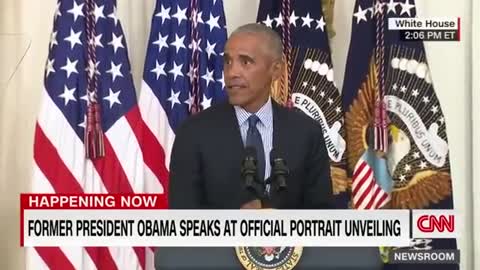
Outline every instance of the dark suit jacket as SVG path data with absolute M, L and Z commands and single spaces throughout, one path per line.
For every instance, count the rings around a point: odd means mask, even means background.
M 256 198 L 246 190 L 241 175 L 240 170 L 244 155 L 244 148 L 234 108 L 229 104 L 221 104 L 210 108 L 186 120 L 177 130 L 172 152 L 170 166 L 169 201 L 170 209 L 196 209 L 200 208 L 223 209 L 238 209 L 245 203 Z M 287 182 L 287 190 L 282 192 L 282 196 L 274 196 L 273 208 L 286 209 L 312 209 L 331 208 L 332 190 L 329 161 L 320 125 L 302 112 L 285 108 L 272 101 L 273 111 L 273 146 L 279 155 L 285 160 L 290 172 Z

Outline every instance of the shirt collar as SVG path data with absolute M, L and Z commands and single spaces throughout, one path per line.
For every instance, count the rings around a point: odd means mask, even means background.
M 261 123 L 268 128 L 272 127 L 273 119 L 273 113 L 271 97 L 269 97 L 267 101 L 255 114 L 259 118 Z M 242 126 L 248 119 L 252 114 L 243 108 L 239 106 L 234 106 L 235 111 L 239 126 Z

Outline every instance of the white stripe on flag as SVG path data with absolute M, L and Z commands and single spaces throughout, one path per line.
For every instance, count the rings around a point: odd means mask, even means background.
M 170 126 L 167 116 L 163 108 L 158 99 L 154 94 L 152 90 L 145 81 L 142 80 L 142 85 L 141 92 L 139 100 L 139 108 L 143 119 L 150 130 L 155 136 L 164 149 L 165 153 L 165 165 L 168 170 L 170 161 L 170 156 L 173 144 L 175 138 L 175 134 Z
M 50 270 L 43 260 L 36 251 L 35 248 L 25 248 L 25 256 L 26 262 L 25 269 L 30 270 L 28 269 L 35 270 Z
M 34 181 L 31 182 L 32 186 L 30 190 L 34 193 L 55 193 L 55 191 L 53 187 L 50 182 L 39 168 L 35 161 L 33 167 L 33 169 L 32 178 L 33 176 Z
M 367 178 L 363 185 L 361 187 L 358 193 L 354 195 L 354 203 L 357 204 L 361 203 L 361 198 L 364 193 L 369 192 L 370 186 L 373 180 L 372 177 L 373 177 L 371 171 L 372 170 L 369 170 Z
M 354 176 L 360 168 L 363 163 L 365 165 L 362 170 L 358 173 L 358 176 L 353 178 L 352 181 L 352 190 L 354 190 L 358 188 L 360 188 L 360 183 L 363 178 L 368 171 L 368 164 L 362 160 L 359 160 L 359 162 L 357 162 L 357 166 L 354 169 Z
M 146 265 L 145 270 L 155 270 L 154 259 L 154 252 L 151 248 L 147 248 L 146 251 Z
M 56 105 L 51 99 L 49 95 L 46 94 L 42 99 L 43 100 L 37 123 L 42 127 L 42 130 L 46 136 L 55 148 L 66 166 L 73 175 L 83 189 L 88 188 L 88 189 L 97 190 L 105 189 L 102 182 L 91 161 L 85 158 L 85 151 L 84 144 L 73 130 L 70 125 Z M 89 187 L 84 184 L 89 182 Z
M 153 173 L 149 167 L 148 166 L 144 166 L 145 171 L 143 172 L 145 173 L 144 178 L 145 176 L 144 191 L 145 193 L 160 194 L 164 194 L 165 191 L 163 186 L 158 179 Z
M 112 256 L 113 257 L 118 270 L 142 270 L 142 268 L 139 263 L 138 258 L 133 248 L 125 247 L 108 247 L 109 251 Z
M 360 205 L 358 208 L 359 209 L 366 209 L 366 207 L 370 201 L 373 196 L 376 185 L 377 184 L 373 183 L 374 181 L 373 176 L 369 182 L 369 186 L 371 186 L 371 188 L 369 187 L 366 191 L 365 189 L 366 197 L 365 195 L 363 199 L 360 203 L 359 201 Z
M 142 193 L 144 189 L 144 182 L 143 175 L 144 167 L 148 167 L 144 163 L 141 150 L 137 139 L 131 127 L 125 117 L 121 117 L 109 129 L 105 134 L 109 141 L 114 151 L 116 156 L 120 163 L 134 193 Z

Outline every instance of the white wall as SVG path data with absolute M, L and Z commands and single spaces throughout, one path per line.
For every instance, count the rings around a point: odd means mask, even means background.
M 452 173 L 455 209 L 463 216 L 462 224 L 464 225 L 459 240 L 459 246 L 461 253 L 462 269 L 474 269 L 472 263 L 472 221 L 472 184 L 471 149 L 470 145 L 472 141 L 471 108 L 471 71 L 471 18 L 470 14 L 471 2 L 461 1 L 455 1 L 454 5 L 452 1 L 416 1 L 420 4 L 419 11 L 419 16 L 435 16 L 439 17 L 448 16 L 461 17 L 463 28 L 462 42 L 426 42 L 426 50 L 436 91 L 446 118 L 447 132 L 450 148 L 450 157 Z
M 473 197 L 473 210 L 474 222 L 472 227 L 478 229 L 473 229 L 473 233 L 475 241 L 473 251 L 474 265 L 478 270 L 480 267 L 480 243 L 479 239 L 480 235 L 478 228 L 480 228 L 480 178 L 480 99 L 480 22 L 480 1 L 473 1 L 472 15 L 473 23 L 473 27 L 472 31 L 473 35 L 472 54 L 472 80 L 473 83 L 471 91 L 472 100 L 471 98 L 473 131 L 472 140 L 473 148 L 472 163 L 471 163 L 473 171 L 472 179 L 473 185 Z
M 56 0 L 0 0 L 0 184 L 0 215 L 3 219 L 0 223 L 0 264 L 2 269 L 23 269 L 23 256 L 18 244 L 18 193 L 29 190 L 29 179 L 32 160 L 33 130 L 41 92 L 44 65 L 48 50 L 48 43 Z M 472 121 L 471 114 L 474 110 L 476 116 L 480 115 L 480 84 L 479 80 L 480 68 L 476 63 L 476 91 L 472 90 L 472 80 L 470 68 L 472 56 L 470 48 L 471 36 L 472 1 L 476 6 L 477 14 L 475 18 L 478 24 L 480 6 L 478 0 L 417 0 L 420 16 L 457 16 L 462 18 L 463 38 L 462 42 L 442 43 L 426 43 L 427 53 L 437 94 L 440 100 L 447 122 L 454 192 L 455 207 L 463 216 L 462 236 L 459 242 L 462 253 L 462 269 L 473 269 L 472 212 L 472 188 L 480 193 L 480 184 L 472 185 L 472 164 L 480 164 L 479 144 L 480 128 L 479 117 L 474 118 L 476 135 L 475 163 L 472 163 L 472 152 L 469 144 L 472 140 Z M 135 82 L 138 88 L 142 72 L 151 15 L 156 0 L 119 0 L 118 10 L 126 35 Z M 332 41 L 332 48 L 337 84 L 341 90 L 351 26 L 351 17 L 354 1 L 337 0 L 335 12 L 335 28 L 337 35 Z M 228 27 L 229 31 L 242 24 L 255 21 L 259 0 L 224 0 Z M 478 195 L 475 199 L 477 229 L 480 224 L 480 200 Z M 475 59 L 479 60 L 480 43 L 479 38 L 480 27 L 477 27 L 477 38 Z M 476 256 L 480 256 L 480 242 L 476 240 Z M 476 167 L 476 175 L 478 180 L 480 173 Z

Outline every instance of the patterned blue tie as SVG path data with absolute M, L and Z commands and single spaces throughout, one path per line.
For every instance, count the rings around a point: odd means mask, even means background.
M 265 175 L 265 156 L 263 144 L 262 140 L 261 135 L 256 126 L 256 125 L 260 120 L 257 116 L 253 114 L 248 118 L 249 126 L 247 133 L 246 146 L 251 146 L 255 148 L 257 153 L 257 168 L 259 179 L 263 182 Z

